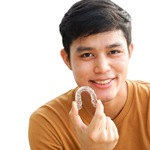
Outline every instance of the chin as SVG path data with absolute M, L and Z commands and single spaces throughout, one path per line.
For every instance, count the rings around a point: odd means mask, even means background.
M 101 101 L 103 104 L 108 103 L 112 101 L 113 101 L 113 99 L 109 100 L 111 99 L 107 100 L 109 99 L 105 100 L 101 100 Z
M 113 101 L 114 97 L 108 97 L 108 96 L 104 98 L 99 98 L 97 99 L 101 100 L 102 103 L 105 103 Z

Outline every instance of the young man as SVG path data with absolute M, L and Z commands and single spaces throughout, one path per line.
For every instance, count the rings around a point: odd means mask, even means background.
M 60 24 L 60 31 L 64 47 L 61 51 L 61 56 L 68 68 L 73 71 L 74 78 L 77 84 L 76 88 L 72 89 L 50 101 L 39 108 L 31 115 L 29 125 L 29 142 L 32 150 L 104 150 L 150 150 L 150 144 L 150 84 L 142 81 L 132 81 L 126 79 L 129 61 L 133 50 L 133 45 L 131 39 L 131 18 L 129 14 L 110 0 L 81 0 L 73 5 L 64 16 Z M 75 93 L 80 86 L 89 86 L 94 90 L 98 98 L 96 108 L 91 104 L 89 93 L 84 91 L 82 94 L 82 109 L 78 110 L 75 100 Z

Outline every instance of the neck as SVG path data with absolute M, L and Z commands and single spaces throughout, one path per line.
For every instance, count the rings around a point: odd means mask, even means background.
M 117 95 L 114 99 L 109 101 L 105 103 L 105 102 L 103 103 L 104 107 L 104 113 L 112 119 L 114 119 L 119 115 L 125 104 L 127 99 L 127 85 L 125 84 Z

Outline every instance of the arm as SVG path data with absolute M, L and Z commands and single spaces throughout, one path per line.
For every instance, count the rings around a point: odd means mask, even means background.
M 82 121 L 78 113 L 78 109 L 76 103 L 77 102 L 73 102 L 71 111 L 69 113 L 72 124 L 73 127 L 80 143 L 81 147 L 82 150 L 111 150 L 114 148 L 118 141 L 119 135 L 118 137 L 118 132 L 116 127 L 112 120 L 104 114 L 104 109 L 102 104 L 100 100 L 97 101 L 96 111 L 94 116 L 89 126 L 86 126 Z
M 36 112 L 31 115 L 29 122 L 29 128 L 28 130 L 29 142 L 31 150 L 61 150 L 63 149 L 60 143 L 61 143 L 58 137 L 57 136 L 55 129 L 54 129 L 44 115 Z

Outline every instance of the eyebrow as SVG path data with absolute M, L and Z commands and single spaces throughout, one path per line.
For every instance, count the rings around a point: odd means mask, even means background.
M 88 51 L 90 51 L 94 49 L 93 47 L 80 46 L 77 48 L 77 52 Z
M 90 51 L 94 50 L 96 48 L 92 47 L 80 46 L 77 48 L 77 52 Z M 118 42 L 117 43 L 111 44 L 106 46 L 106 48 L 111 48 L 120 47 L 122 44 Z
M 108 48 L 113 48 L 122 46 L 122 44 L 118 42 L 117 43 L 111 44 L 105 47 Z

